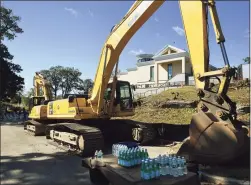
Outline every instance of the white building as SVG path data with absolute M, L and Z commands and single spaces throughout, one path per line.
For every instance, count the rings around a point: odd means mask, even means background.
M 137 56 L 137 62 L 135 67 L 128 68 L 126 72 L 122 72 L 118 75 L 118 79 L 128 81 L 137 88 L 146 88 L 166 86 L 186 85 L 188 84 L 193 85 L 194 81 L 192 71 L 192 67 L 190 62 L 189 53 L 186 51 L 175 47 L 170 45 L 166 45 L 166 46 L 154 55 L 150 54 L 141 54 Z M 211 69 L 216 69 L 215 67 L 211 66 Z
M 241 79 L 250 79 L 250 64 L 249 63 L 245 63 L 238 66 L 238 78 Z

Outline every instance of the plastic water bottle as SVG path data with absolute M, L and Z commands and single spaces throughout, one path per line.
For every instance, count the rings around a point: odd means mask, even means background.
M 169 175 L 173 176 L 173 162 L 172 158 L 169 158 Z
M 165 158 L 161 157 L 160 162 L 160 173 L 163 177 L 164 173 L 164 159 Z
M 128 167 L 126 166 L 128 166 L 128 151 L 125 151 L 124 156 L 124 164 L 123 162 L 124 166 Z
M 141 164 L 142 163 L 140 155 L 140 151 L 138 147 L 136 151 L 137 160 L 137 164 Z
M 166 161 L 166 166 L 165 171 L 166 169 L 166 175 L 169 175 L 170 173 L 170 169 L 169 156 L 167 156 Z
M 188 172 L 187 167 L 186 161 L 183 157 L 182 159 L 183 165 L 183 174 L 186 175 L 187 175 Z
M 183 163 L 181 159 L 182 158 L 178 158 L 178 173 L 179 171 L 178 175 L 181 176 L 183 176 L 184 175 L 183 170 Z
M 145 158 L 148 158 L 149 156 L 147 149 L 145 149 Z
M 131 149 L 129 149 L 128 154 L 128 167 L 132 166 L 131 165 L 131 157 L 132 157 L 131 153 Z
M 173 160 L 173 175 L 174 177 L 178 177 L 177 170 L 177 162 L 175 157 Z
M 98 151 L 96 150 L 94 156 L 96 160 L 98 157 Z
M 129 159 L 129 167 L 133 166 L 132 165 L 132 152 L 133 151 L 129 150 L 129 157 L 128 155 Z
M 100 151 L 100 157 L 101 161 L 103 161 L 103 157 L 104 155 L 101 149 Z
M 160 154 L 157 158 L 159 165 L 161 161 L 161 157 L 162 157 Z
M 117 144 L 115 144 L 114 147 L 114 156 L 116 156 L 117 146 Z
M 166 155 L 164 155 L 164 175 L 165 175 L 169 174 L 167 172 L 167 164 L 168 162 L 167 161 L 168 159 Z
M 158 163 L 155 164 L 156 168 L 155 167 L 156 171 L 155 170 L 156 174 L 155 172 L 156 175 L 155 175 L 157 179 L 160 177 L 160 164 Z
M 121 165 L 122 165 L 122 160 L 121 159 L 122 155 L 120 151 L 118 158 L 118 164 Z
M 137 165 L 137 157 L 136 148 L 134 148 L 133 151 L 133 166 Z
M 145 180 L 145 165 L 144 160 L 142 160 L 141 165 L 141 179 Z
M 100 149 L 97 154 L 97 158 L 102 161 L 103 157 L 103 153 Z
M 145 161 L 145 168 L 144 172 L 145 178 L 143 179 L 148 180 L 150 179 L 150 172 L 149 165 L 148 161 Z
M 155 173 L 154 168 L 153 160 L 150 159 L 149 162 L 150 175 L 150 179 L 153 179 L 155 177 Z

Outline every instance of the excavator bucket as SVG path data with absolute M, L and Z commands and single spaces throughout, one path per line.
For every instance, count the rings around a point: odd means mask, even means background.
M 206 113 L 201 111 L 193 115 L 190 125 L 189 132 L 190 137 L 186 139 L 178 152 L 178 155 L 182 155 L 188 157 L 190 161 L 206 164 L 208 163 L 213 164 L 227 163 L 249 151 L 250 146 L 249 133 L 249 129 L 241 122 L 237 121 L 233 124 L 226 122 L 218 120 L 214 115 L 210 113 Z

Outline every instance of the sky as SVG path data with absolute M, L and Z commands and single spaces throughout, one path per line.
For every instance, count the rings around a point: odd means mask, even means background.
M 5 1 L 2 5 L 13 10 L 14 14 L 21 17 L 21 21 L 18 25 L 23 29 L 24 33 L 20 34 L 12 41 L 4 41 L 10 52 L 14 57 L 13 62 L 21 65 L 22 69 L 21 76 L 25 78 L 25 91 L 33 86 L 33 76 L 35 72 L 58 65 L 77 68 L 82 72 L 82 79 L 90 78 L 94 79 L 100 56 L 102 49 L 112 27 L 119 22 L 127 12 L 133 3 L 133 1 L 39 1 L 9 1 Z M 155 54 L 167 44 L 183 49 L 187 50 L 187 46 L 180 13 L 177 1 L 166 1 L 152 16 L 136 33 L 128 43 L 120 56 L 119 63 L 119 69 L 124 72 L 127 68 L 134 67 L 136 63 L 136 55 L 142 53 L 148 53 Z M 226 41 L 225 43 L 230 65 L 238 65 L 244 62 L 241 60 L 249 55 L 250 25 L 249 18 L 249 1 L 217 1 L 216 4 L 220 21 Z M 210 34 L 209 38 L 210 48 L 210 64 L 219 67 L 223 67 L 223 61 L 219 46 L 216 43 L 212 25 L 210 24 Z

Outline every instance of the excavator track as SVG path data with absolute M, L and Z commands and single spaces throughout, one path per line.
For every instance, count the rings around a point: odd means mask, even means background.
M 34 120 L 29 120 L 25 122 L 24 123 L 24 130 L 27 131 L 28 134 L 35 136 L 44 136 L 45 134 L 45 130 L 46 126 L 43 124 Z
M 93 154 L 96 150 L 100 150 L 103 149 L 104 145 L 104 141 L 102 133 L 98 128 L 94 127 L 87 126 L 76 123 L 58 123 L 56 124 L 51 124 L 46 127 L 46 131 L 45 131 L 47 139 L 51 139 L 55 143 L 59 144 L 59 146 L 64 147 L 68 147 L 69 150 L 74 151 L 82 155 L 93 155 Z

